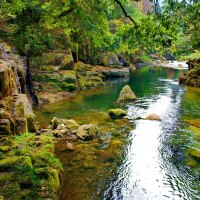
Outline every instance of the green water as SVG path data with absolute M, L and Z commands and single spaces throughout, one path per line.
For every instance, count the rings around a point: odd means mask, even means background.
M 73 118 L 80 124 L 89 123 L 93 123 L 99 126 L 100 130 L 100 137 L 90 142 L 74 141 L 67 141 L 73 143 L 77 150 L 71 152 L 66 150 L 66 140 L 59 140 L 56 146 L 56 153 L 63 163 L 64 171 L 62 178 L 62 192 L 59 199 L 81 200 L 88 199 L 126 199 L 145 200 L 158 199 L 162 200 L 167 199 L 200 199 L 199 175 L 200 151 L 200 89 L 179 86 L 176 80 L 178 76 L 182 71 L 168 68 L 150 67 L 144 67 L 134 72 L 129 79 L 116 79 L 112 80 L 102 87 L 86 91 L 82 91 L 67 100 L 48 105 L 35 109 L 35 112 L 41 124 L 45 127 L 54 116 L 61 118 Z M 137 102 L 121 106 L 128 111 L 128 118 L 121 120 L 114 120 L 110 119 L 107 113 L 108 109 L 117 107 L 116 100 L 121 89 L 125 84 L 129 84 L 139 99 Z M 158 113 L 161 117 L 163 121 L 133 120 L 139 117 L 145 118 L 148 113 Z

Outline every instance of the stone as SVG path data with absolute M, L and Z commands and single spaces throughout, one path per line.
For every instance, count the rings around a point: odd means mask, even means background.
M 72 83 L 76 83 L 77 80 L 76 75 L 74 70 L 63 70 L 59 72 L 61 79 L 62 82 Z
M 56 193 L 59 193 L 60 189 L 60 183 L 58 170 L 54 169 L 50 169 L 49 171 L 49 175 L 48 173 L 49 177 L 48 180 L 52 190 Z
M 110 70 L 111 77 L 128 77 L 130 74 L 130 70 L 127 68 L 123 69 L 114 69 Z
M 87 124 L 85 125 L 81 125 L 78 129 L 76 135 L 77 133 L 77 137 L 83 140 L 88 140 L 93 138 L 97 135 L 98 131 L 98 129 L 95 125 L 91 124 Z
M 117 102 L 119 103 L 124 102 L 137 100 L 137 98 L 133 91 L 131 89 L 129 85 L 125 85 L 127 86 L 124 86 L 120 92 Z
M 10 135 L 11 134 L 10 121 L 7 119 L 0 119 L 0 135 Z
M 29 114 L 28 113 L 27 118 L 28 131 L 32 133 L 33 132 L 34 133 L 38 131 L 38 127 L 36 119 L 36 116 L 33 114 Z
M 76 149 L 72 143 L 66 143 L 66 149 L 72 151 L 76 150 Z
M 157 114 L 153 113 L 149 114 L 148 114 L 146 118 L 148 120 L 154 120 L 161 121 L 161 117 Z
M 65 127 L 66 128 L 70 131 L 72 132 L 73 131 L 77 130 L 79 126 L 75 120 L 71 119 L 61 119 L 54 117 L 51 122 L 52 126 L 52 129 L 57 129 L 59 124 L 63 124 Z
M 18 166 L 22 166 L 32 168 L 32 162 L 30 157 L 28 156 L 14 156 L 12 157 L 8 157 L 4 159 L 0 160 L 0 169 L 1 173 L 3 171 L 7 171 L 11 170 L 16 167 Z
M 110 117 L 115 119 L 116 118 L 122 118 L 127 115 L 127 112 L 125 110 L 118 108 L 116 109 L 110 109 L 109 111 L 109 115 Z

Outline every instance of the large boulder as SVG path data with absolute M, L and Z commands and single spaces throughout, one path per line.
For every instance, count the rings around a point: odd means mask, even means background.
M 125 110 L 118 108 L 116 109 L 110 109 L 109 112 L 109 116 L 112 118 L 117 119 L 118 118 L 122 118 L 127 115 L 127 112 Z
M 77 133 L 77 137 L 80 139 L 84 140 L 88 140 L 93 138 L 97 135 L 98 131 L 98 129 L 95 125 L 91 124 L 85 124 L 87 125 L 82 125 L 78 128 Z
M 127 86 L 124 86 L 120 92 L 117 102 L 119 103 L 123 102 L 132 101 L 136 100 L 137 98 L 133 91 L 132 90 L 129 85 L 125 85 Z

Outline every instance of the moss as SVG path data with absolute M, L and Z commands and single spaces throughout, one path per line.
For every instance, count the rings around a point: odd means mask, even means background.
M 125 110 L 118 108 L 116 109 L 110 109 L 108 112 L 111 118 L 121 118 L 127 115 L 127 112 Z
M 8 146 L 0 146 L 0 151 L 4 153 L 7 153 L 11 148 Z
M 58 84 L 61 86 L 62 90 L 73 91 L 77 90 L 76 89 L 76 85 L 74 84 L 62 83 Z
M 13 170 L 16 168 L 14 167 L 21 166 L 32 167 L 32 162 L 30 157 L 26 156 L 14 156 L 12 157 L 8 157 L 4 159 L 0 160 L 0 169 L 1 173 L 3 171 L 8 171 Z
M 54 192 L 58 193 L 60 189 L 60 184 L 58 171 L 54 169 L 50 169 L 49 172 L 49 180 L 48 178 L 49 182 L 49 183 L 51 187 Z
M 189 124 L 198 128 L 200 128 L 200 120 L 197 120 L 194 119 L 190 120 L 185 120 L 185 122 Z
M 77 78 L 76 77 L 75 71 L 71 70 L 62 70 L 61 72 L 60 70 L 61 81 L 69 83 L 76 83 Z
M 28 131 L 31 132 L 37 132 L 38 130 L 38 125 L 36 123 L 36 116 L 33 114 L 29 114 L 31 115 L 27 115 L 27 119 Z
M 127 86 L 124 86 L 120 92 L 117 102 L 121 102 L 132 101 L 136 100 L 137 98 L 133 91 L 131 89 L 129 85 L 125 85 Z
M 1 125 L 0 128 L 0 135 L 10 135 L 11 134 L 10 127 L 5 125 Z
M 196 150 L 191 150 L 189 153 L 190 155 L 196 158 L 200 159 L 200 151 Z

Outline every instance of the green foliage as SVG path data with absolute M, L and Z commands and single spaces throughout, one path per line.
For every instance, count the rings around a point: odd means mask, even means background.
M 44 1 L 40 0 L 21 0 L 11 1 L 5 0 L 1 3 L 0 12 L 0 18 L 3 23 L 2 33 L 0 37 L 5 37 L 8 41 L 12 37 L 12 42 L 16 45 L 21 54 L 25 54 L 25 47 L 27 43 L 31 46 L 31 55 L 36 55 L 56 49 L 61 49 L 71 48 L 73 52 L 84 52 L 90 57 L 98 51 L 104 51 L 121 52 L 128 55 L 135 53 L 139 50 L 145 52 L 159 51 L 163 53 L 169 51 L 178 56 L 190 52 L 194 49 L 199 49 L 200 45 L 200 16 L 199 12 L 200 8 L 200 1 L 191 1 L 188 3 L 184 0 L 177 1 L 175 0 L 164 0 L 163 5 L 161 9 L 157 1 L 155 8 L 156 14 L 144 15 L 134 4 L 132 0 L 121 0 L 122 5 L 130 17 L 132 17 L 137 24 L 137 26 L 129 19 L 125 17 L 120 6 L 115 1 L 103 0 L 75 0 L 69 1 L 65 0 L 61 1 L 55 0 Z

